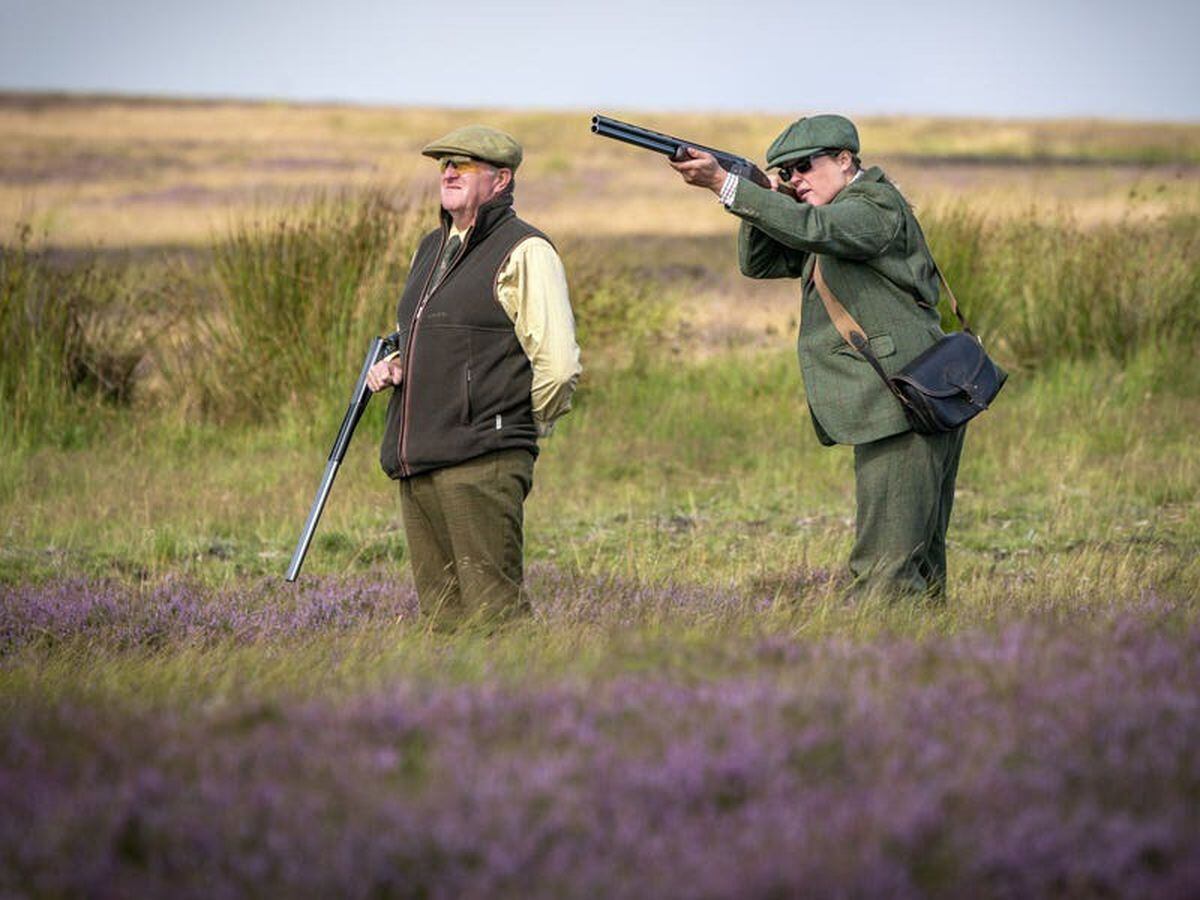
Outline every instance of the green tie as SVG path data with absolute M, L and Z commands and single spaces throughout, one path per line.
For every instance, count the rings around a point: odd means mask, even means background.
M 430 281 L 431 289 L 438 286 L 451 262 L 457 254 L 462 245 L 462 240 L 457 234 L 450 238 L 445 247 L 436 268 L 434 278 Z

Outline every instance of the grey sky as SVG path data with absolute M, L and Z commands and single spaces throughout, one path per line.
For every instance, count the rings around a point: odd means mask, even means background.
M 580 4 L 517 0 L 502 3 L 354 0 L 0 0 L 0 89 L 57 89 L 94 92 L 351 101 L 367 103 L 594 109 L 698 109 L 1004 116 L 1093 116 L 1200 121 L 1200 3 L 1177 0 L 1014 0 L 976 5 L 961 0 L 816 2 L 599 0 Z

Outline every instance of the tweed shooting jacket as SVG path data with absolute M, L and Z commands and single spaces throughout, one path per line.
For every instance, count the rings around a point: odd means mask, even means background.
M 843 189 L 829 204 L 814 207 L 741 178 L 729 210 L 742 219 L 739 235 L 739 267 L 751 278 L 799 278 L 803 281 L 798 351 L 807 400 L 817 434 L 822 444 L 864 444 L 907 431 L 910 427 L 901 406 L 867 361 L 840 338 L 811 278 L 816 258 L 830 289 L 867 333 L 870 345 L 885 371 L 892 375 L 944 335 L 936 308 L 939 297 L 936 267 L 909 204 L 879 168 L 872 167 Z

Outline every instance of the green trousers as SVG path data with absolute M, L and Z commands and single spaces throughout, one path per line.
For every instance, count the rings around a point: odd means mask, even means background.
M 468 623 L 489 624 L 530 612 L 523 590 L 523 503 L 532 486 L 534 458 L 530 451 L 516 449 L 494 452 L 455 465 L 403 479 L 400 483 L 402 514 L 421 612 L 436 630 L 450 630 Z
M 947 573 L 946 558 L 946 535 L 954 499 L 955 483 L 966 427 L 951 432 L 925 436 L 911 431 L 855 447 L 855 465 L 857 508 L 855 544 L 849 561 L 856 592 L 882 591 L 891 594 L 922 594 L 934 597 L 944 597 Z

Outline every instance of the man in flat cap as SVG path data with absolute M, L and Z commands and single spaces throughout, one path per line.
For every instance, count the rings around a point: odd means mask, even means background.
M 854 123 L 839 115 L 819 115 L 800 119 L 787 127 L 766 151 L 774 191 L 723 171 L 710 154 L 690 148 L 690 160 L 672 164 L 687 183 L 713 190 L 730 213 L 740 217 L 739 266 L 751 278 L 799 278 L 803 286 L 798 351 L 808 403 L 817 436 L 822 443 L 854 445 L 857 507 L 856 538 L 849 563 L 856 589 L 943 597 L 946 580 L 946 534 L 965 429 L 929 435 L 912 432 L 901 405 L 866 359 L 843 341 L 821 296 L 820 275 L 827 290 L 864 329 L 871 348 L 887 375 L 893 374 L 941 338 L 937 269 L 909 204 L 879 168 L 861 168 L 859 138 Z
M 419 242 L 397 309 L 398 352 L 371 368 L 367 381 L 373 391 L 393 386 L 380 456 L 385 473 L 399 482 L 403 520 L 422 614 L 438 629 L 451 629 L 470 621 L 491 625 L 530 611 L 523 590 L 523 503 L 531 487 L 539 437 L 549 435 L 557 418 L 568 411 L 581 368 L 565 274 L 560 258 L 544 234 L 517 217 L 513 209 L 514 173 L 522 159 L 522 147 L 509 135 L 490 127 L 473 125 L 456 129 L 421 151 L 440 163 L 441 226 Z

